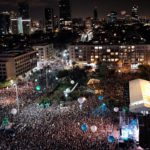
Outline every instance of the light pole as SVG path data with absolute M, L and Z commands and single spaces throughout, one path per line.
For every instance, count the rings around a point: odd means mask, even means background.
M 48 78 L 47 74 L 48 72 L 46 68 L 46 88 L 48 88 Z
M 14 85 L 16 89 L 16 99 L 18 114 L 19 112 L 19 102 L 18 91 L 18 87 L 16 83 Z
M 50 74 L 51 70 L 47 70 L 46 68 L 46 88 L 50 87 L 49 86 L 48 81 L 48 71 Z
M 27 88 L 29 88 L 29 77 L 27 77 L 26 80 L 27 84 Z
M 12 85 L 15 86 L 16 94 L 16 98 L 17 110 L 19 114 L 19 102 L 18 91 L 18 87 L 16 82 L 15 84 L 13 80 L 11 80 Z

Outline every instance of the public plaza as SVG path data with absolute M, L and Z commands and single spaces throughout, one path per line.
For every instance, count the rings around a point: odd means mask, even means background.
M 65 149 L 72 150 L 72 149 L 77 150 L 85 149 L 108 150 L 121 149 L 121 145 L 119 145 L 120 140 L 120 113 L 126 114 L 132 121 L 135 116 L 129 113 L 127 107 L 124 106 L 129 102 L 125 101 L 124 92 L 124 84 L 133 78 L 130 74 L 116 73 L 111 78 L 98 80 L 91 79 L 85 85 L 78 85 L 73 92 L 74 92 L 80 96 L 75 99 L 68 99 L 70 93 L 65 97 L 65 91 L 67 91 L 69 84 L 65 87 L 64 91 L 56 92 L 56 97 L 54 91 L 53 95 L 49 93 L 51 86 L 47 89 L 43 90 L 40 89 L 46 87 L 46 74 L 41 74 L 43 82 L 38 90 L 37 85 L 37 80 L 32 79 L 27 81 L 18 81 L 17 87 L 13 84 L 9 87 L 0 90 L 1 95 L 0 103 L 1 109 L 0 111 L 1 129 L 0 133 L 1 137 L 0 149 L 23 149 L 27 150 L 31 149 L 40 150 L 52 150 L 56 149 L 61 150 Z M 123 149 L 137 149 L 134 139 L 124 142 L 126 143 Z M 71 80 L 70 87 L 74 87 L 76 85 L 75 81 Z M 17 89 L 19 105 L 16 100 L 16 87 Z M 58 79 L 57 83 L 53 84 L 59 84 L 64 78 L 62 79 Z M 56 100 L 57 96 L 60 100 Z M 125 139 L 129 137 L 121 137 Z
M 150 19 L 149 12 L 150 0 L 71 0 L 0 0 L 0 150 L 150 150 L 150 46 Z

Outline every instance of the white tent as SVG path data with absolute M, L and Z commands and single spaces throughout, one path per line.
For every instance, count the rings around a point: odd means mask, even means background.
M 136 79 L 129 82 L 130 103 L 130 110 L 131 112 L 135 112 L 140 113 L 144 111 L 146 112 L 150 111 L 150 82 L 146 80 L 140 79 Z

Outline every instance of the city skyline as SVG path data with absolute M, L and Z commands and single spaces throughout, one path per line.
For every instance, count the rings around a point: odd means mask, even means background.
M 83 0 L 79 2 L 75 0 L 71 0 L 71 5 L 72 17 L 74 18 L 79 17 L 83 17 L 83 18 L 91 16 L 93 16 L 93 11 L 95 6 L 96 6 L 98 10 L 98 14 L 99 18 L 102 17 L 106 17 L 106 16 L 109 12 L 113 10 L 118 12 L 119 15 L 121 11 L 125 11 L 128 13 L 126 14 L 131 14 L 131 9 L 133 5 L 133 1 L 131 0 L 122 0 L 118 1 L 108 0 L 100 0 L 102 1 L 94 0 Z M 43 19 L 44 17 L 44 8 L 48 7 L 49 8 L 53 8 L 54 10 L 54 14 L 58 15 L 59 17 L 59 12 L 58 1 L 56 0 L 33 0 L 29 2 L 30 8 L 30 12 L 31 18 L 36 19 Z M 16 10 L 17 12 L 17 2 L 19 1 L 13 0 L 6 0 L 8 1 L 1 0 L 0 3 L 0 11 L 5 11 Z M 145 16 L 149 16 L 149 9 L 150 1 L 144 0 L 143 1 L 139 0 L 137 1 L 137 5 L 139 6 L 139 15 Z

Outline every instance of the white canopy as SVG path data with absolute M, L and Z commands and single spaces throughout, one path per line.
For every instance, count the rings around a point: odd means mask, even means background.
M 142 111 L 150 111 L 150 82 L 146 80 L 140 79 L 136 79 L 129 82 L 130 103 L 130 111 L 133 112 L 138 112 L 140 113 Z

